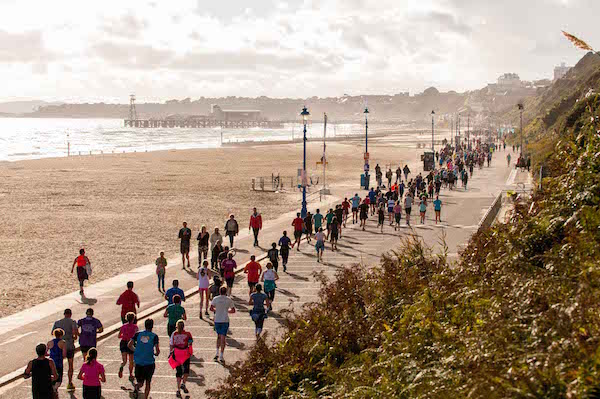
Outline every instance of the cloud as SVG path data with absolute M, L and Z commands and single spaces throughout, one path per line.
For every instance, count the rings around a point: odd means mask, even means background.
M 32 31 L 20 33 L 12 33 L 0 30 L 0 63 L 19 63 L 42 62 L 47 62 L 54 58 L 54 55 L 45 48 L 42 36 L 42 31 Z
M 106 22 L 102 29 L 108 35 L 130 39 L 135 39 L 140 37 L 144 29 L 148 26 L 148 22 L 142 19 L 137 18 L 133 14 L 129 13 L 118 18 L 110 20 Z

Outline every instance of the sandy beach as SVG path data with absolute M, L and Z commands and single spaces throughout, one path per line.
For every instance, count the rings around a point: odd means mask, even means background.
M 0 209 L 3 219 L 0 229 L 0 260 L 3 264 L 0 281 L 0 318 L 49 299 L 78 289 L 76 277 L 69 272 L 80 247 L 85 247 L 94 267 L 93 283 L 153 261 L 162 249 L 169 258 L 177 258 L 179 249 L 178 230 L 185 219 L 196 235 L 200 225 L 206 225 L 211 232 L 216 226 L 222 229 L 227 216 L 231 213 L 235 214 L 241 229 L 246 229 L 252 206 L 257 206 L 265 222 L 300 207 L 301 196 L 299 192 L 275 193 L 256 192 L 251 190 L 251 178 L 259 176 L 270 177 L 272 173 L 294 177 L 301 166 L 302 148 L 301 143 L 226 146 L 222 148 L 47 159 L 0 164 Z M 359 176 L 362 171 L 364 144 L 362 140 L 348 139 L 327 144 L 328 162 L 327 176 L 329 184 L 347 186 L 349 192 L 358 188 Z M 369 146 L 373 167 L 377 161 L 384 167 L 387 162 L 417 164 L 421 150 L 417 150 L 414 141 L 408 145 L 404 137 L 387 136 L 371 140 Z M 322 170 L 315 165 L 322 155 L 322 142 L 308 142 L 308 167 L 310 175 L 320 176 Z

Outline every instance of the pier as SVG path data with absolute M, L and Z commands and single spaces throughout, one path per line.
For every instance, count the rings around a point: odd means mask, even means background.
M 226 120 L 204 119 L 176 120 L 178 119 L 124 119 L 124 127 L 149 128 L 212 128 L 217 127 L 233 129 L 253 128 L 257 127 L 269 129 L 280 129 L 284 127 L 283 122 L 277 121 L 241 120 L 237 121 Z

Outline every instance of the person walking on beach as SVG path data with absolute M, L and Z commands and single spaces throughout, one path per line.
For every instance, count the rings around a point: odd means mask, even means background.
M 287 266 L 290 248 L 291 239 L 287 236 L 287 231 L 283 231 L 283 235 L 282 236 L 279 240 L 280 252 L 282 260 L 283 267 L 283 271 L 286 272 L 287 270 Z
M 235 219 L 233 214 L 231 214 L 225 225 L 225 236 L 229 237 L 230 244 L 230 248 L 234 248 L 234 238 L 239 232 L 239 226 L 236 220 Z
M 74 368 L 73 363 L 75 348 L 74 340 L 78 338 L 78 328 L 77 323 L 72 318 L 72 310 L 67 308 L 64 312 L 64 318 L 56 321 L 53 325 L 51 332 L 53 332 L 58 329 L 62 330 L 65 333 L 62 337 L 66 344 L 66 355 L 68 367 L 68 377 L 67 392 L 73 392 L 75 388 L 73 381 Z
M 120 344 L 119 346 L 122 358 L 122 362 L 119 368 L 118 377 L 122 379 L 125 365 L 128 363 L 129 369 L 129 380 L 132 384 L 134 383 L 133 370 L 134 366 L 133 357 L 134 352 L 128 346 L 129 342 L 138 331 L 138 328 L 136 322 L 136 316 L 132 311 L 126 315 L 127 323 L 122 325 L 119 331 L 118 338 L 120 338 Z
M 307 241 L 307 243 L 310 243 L 311 241 L 313 225 L 313 215 L 309 212 L 307 212 L 307 216 L 304 219 L 304 231 L 306 235 Z
M 315 238 L 316 242 L 315 247 L 317 254 L 317 261 L 319 264 L 322 260 L 322 256 L 325 248 L 325 235 L 322 228 L 319 228 L 318 232 L 316 233 Z
M 352 223 L 354 224 L 359 221 L 358 216 L 358 210 L 361 200 L 360 196 L 356 192 L 355 195 L 351 200 L 352 206 Z
M 437 225 L 438 221 L 441 222 L 441 208 L 442 202 L 439 198 L 439 196 L 436 196 L 436 200 L 433 201 L 434 208 L 435 214 L 435 221 Z
M 219 262 L 219 255 L 222 253 L 224 249 L 221 242 L 217 242 L 213 247 L 211 252 L 211 269 L 216 270 L 218 270 Z
M 131 280 L 127 284 L 127 288 L 119 297 L 116 303 L 117 305 L 121 305 L 121 320 L 124 325 L 126 322 L 126 315 L 130 312 L 137 314 L 136 305 L 138 309 L 140 306 L 140 301 L 138 295 L 133 292 L 133 288 L 134 284 Z
M 386 177 L 388 181 L 388 188 L 391 187 L 392 183 L 393 175 L 393 173 L 390 167 L 386 173 Z
M 85 250 L 82 248 L 79 252 L 79 256 L 75 258 L 72 267 L 71 273 L 72 275 L 76 265 L 77 267 L 77 277 L 79 282 L 80 290 L 79 292 L 83 297 L 84 293 L 84 281 L 89 279 L 88 269 L 89 267 L 91 271 L 91 263 L 89 259 L 85 254 Z
M 267 252 L 267 257 L 275 271 L 276 273 L 278 270 L 279 254 L 279 250 L 277 249 L 277 245 L 274 241 L 272 244 L 272 248 Z
M 223 238 L 219 231 L 219 228 L 215 228 L 214 233 L 210 236 L 209 240 L 210 244 L 210 249 L 212 253 L 213 257 L 215 253 L 214 247 L 218 245 L 222 245 L 223 239 Z M 217 261 L 215 257 L 213 266 L 213 259 L 211 256 L 211 268 L 215 269 L 216 265 Z M 217 253 L 217 257 L 222 250 L 222 247 Z
M 202 267 L 198 271 L 198 277 L 199 295 L 200 303 L 199 314 L 199 318 L 202 319 L 202 308 L 205 307 L 205 316 L 209 317 L 208 309 L 209 305 L 209 296 L 210 280 L 213 274 L 209 267 L 208 261 L 204 260 Z
M 263 329 L 264 321 L 267 316 L 265 309 L 265 304 L 268 308 L 271 306 L 270 302 L 267 296 L 262 291 L 262 286 L 258 283 L 255 288 L 256 292 L 251 295 L 250 299 L 248 304 L 254 306 L 250 312 L 251 317 L 255 324 L 255 331 L 256 339 L 259 340 Z
M 402 174 L 402 170 L 400 166 L 400 164 L 395 171 L 396 175 L 396 183 L 398 183 L 403 180 L 401 178 Z
M 104 332 L 103 327 L 101 322 L 97 319 L 93 317 L 94 311 L 92 308 L 88 308 L 86 312 L 86 317 L 82 319 L 78 320 L 77 324 L 80 330 L 79 335 L 79 339 L 80 349 L 84 360 L 86 359 L 87 353 L 91 348 L 96 347 L 97 341 L 97 334 Z
M 181 304 L 181 299 L 177 294 L 173 298 L 173 303 L 167 306 L 163 315 L 164 318 L 167 318 L 167 335 L 170 337 L 175 330 L 177 321 L 181 319 L 183 320 L 187 320 L 187 317 L 185 309 Z
M 266 266 L 266 270 L 261 277 L 261 281 L 263 282 L 264 288 L 265 293 L 270 301 L 268 311 L 272 310 L 272 305 L 275 296 L 276 282 L 279 278 L 277 272 L 273 269 L 273 265 L 269 262 Z
M 208 260 L 208 255 L 210 235 L 207 230 L 207 227 L 203 224 L 197 238 L 198 242 L 198 262 L 199 268 L 202 264 L 202 262 Z
M 410 226 L 410 217 L 412 206 L 413 199 L 412 196 L 411 191 L 410 189 L 405 198 L 404 203 L 407 225 Z
M 257 208 L 253 208 L 253 212 L 250 217 L 249 228 L 249 230 L 252 229 L 254 237 L 254 247 L 260 246 L 259 245 L 258 240 L 258 236 L 260 231 L 262 228 L 262 219 L 261 215 L 257 212 Z M 233 242 L 232 245 L 233 247 Z
M 411 173 L 410 169 L 406 163 L 403 169 L 404 174 L 404 178 L 407 182 L 408 180 L 408 175 Z
M 187 222 L 183 222 L 183 227 L 179 230 L 178 237 L 181 240 L 180 245 L 180 250 L 182 257 L 182 268 L 186 269 L 185 268 L 185 263 L 186 257 L 188 262 L 188 267 L 191 267 L 189 259 L 190 241 L 192 232 L 187 226 Z
M 54 338 L 47 343 L 47 348 L 50 358 L 54 363 L 56 369 L 57 379 L 53 382 L 52 386 L 53 390 L 53 397 L 58 399 L 58 390 L 63 380 L 64 371 L 63 366 L 63 361 L 67 355 L 67 347 L 66 343 L 63 339 L 64 331 L 61 329 L 55 329 L 53 332 Z
M 223 271 L 223 276 L 225 280 L 227 287 L 227 296 L 231 296 L 233 286 L 235 277 L 235 269 L 238 267 L 234 259 L 233 261 L 233 254 L 229 252 L 227 259 L 222 262 L 221 267 Z
M 106 383 L 106 378 L 104 366 L 97 361 L 98 352 L 96 348 L 91 348 L 88 353 L 85 362 L 82 366 L 78 375 L 78 379 L 82 380 L 83 384 L 83 399 L 102 399 L 101 388 L 101 383 Z
M 260 280 L 260 277 L 262 273 L 262 269 L 260 263 L 256 262 L 256 258 L 253 254 L 250 259 L 252 259 L 246 265 L 244 269 L 244 273 L 247 274 L 247 279 L 249 290 L 249 296 L 251 296 L 256 286 Z
M 304 222 L 302 218 L 300 213 L 296 213 L 296 218 L 292 221 L 292 225 L 294 228 L 294 234 L 295 242 L 291 245 L 292 249 L 297 243 L 297 251 L 299 251 L 300 243 L 302 235 L 304 228 Z
M 136 383 L 134 386 L 133 398 L 137 399 L 139 395 L 139 390 L 145 385 L 144 398 L 150 398 L 151 383 L 155 369 L 155 357 L 159 356 L 160 352 L 159 343 L 159 337 L 152 331 L 154 323 L 153 319 L 149 318 L 144 321 L 145 331 L 136 332 L 128 344 L 129 349 L 134 352 L 135 374 Z
M 176 278 L 172 283 L 172 287 L 165 293 L 165 299 L 167 300 L 168 304 L 169 305 L 173 303 L 173 299 L 176 295 L 179 296 L 182 302 L 185 302 L 185 295 L 184 291 L 180 288 L 179 287 L 179 282 Z
M 161 251 L 158 257 L 155 262 L 156 266 L 157 284 L 159 292 L 164 293 L 165 291 L 165 279 L 167 263 L 167 260 L 164 255 L 164 252 Z M 162 290 L 160 289 L 162 284 Z
M 24 379 L 32 378 L 31 386 L 33 399 L 49 399 L 53 397 L 53 390 L 52 383 L 58 379 L 57 371 L 54 363 L 51 358 L 46 357 L 47 347 L 45 344 L 41 343 L 35 347 L 37 357 L 29 362 L 24 372 Z
M 212 300 L 210 310 L 215 313 L 214 318 L 214 329 L 217 334 L 216 349 L 216 354 L 214 358 L 215 363 L 216 361 L 224 362 L 224 352 L 226 345 L 226 338 L 229 327 L 229 314 L 234 314 L 236 311 L 234 302 L 227 294 L 227 287 L 221 287 L 220 294 Z
M 176 381 L 177 385 L 176 398 L 182 398 L 181 391 L 187 394 L 189 393 L 186 384 L 190 371 L 190 362 L 193 351 L 192 347 L 193 339 L 191 333 L 185 331 L 185 322 L 182 320 L 177 320 L 176 329 L 170 337 L 169 343 L 170 345 L 170 355 L 169 364 L 176 369 Z

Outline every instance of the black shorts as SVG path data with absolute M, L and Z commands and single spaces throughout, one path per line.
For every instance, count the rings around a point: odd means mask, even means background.
M 101 391 L 101 386 L 91 386 L 83 385 L 83 399 L 100 399 L 102 398 Z
M 248 284 L 249 288 L 254 289 L 258 283 L 256 282 L 252 282 L 248 281 Z
M 155 364 L 147 365 L 140 365 L 136 364 L 134 374 L 135 372 L 135 377 L 139 384 L 140 383 L 147 382 L 151 382 L 155 369 Z
M 357 213 L 358 212 L 358 208 L 357 207 L 353 207 L 352 210 L 353 213 Z
M 189 254 L 190 248 L 190 244 L 191 243 L 182 241 L 180 246 L 180 250 L 181 254 Z
M 123 353 L 131 354 L 135 353 L 133 351 L 129 349 L 128 345 L 128 341 L 122 340 L 120 340 L 120 352 Z
M 179 378 L 183 377 L 183 375 L 188 374 L 189 374 L 190 370 L 190 359 L 187 359 L 184 363 L 176 367 L 176 377 Z
M 296 239 L 300 239 L 302 236 L 303 232 L 301 231 L 294 231 L 294 236 Z
M 63 376 L 64 370 L 61 366 L 61 368 L 56 367 L 57 374 L 58 378 L 57 380 L 53 382 L 53 385 L 59 385 L 61 384 L 63 380 Z
M 66 355 L 67 359 L 72 359 L 74 358 L 75 350 L 74 348 L 72 349 L 67 348 Z
M 234 283 L 234 278 L 225 278 L 226 283 L 227 287 L 232 288 Z
M 89 346 L 80 346 L 80 349 L 82 353 L 86 353 L 93 347 Z
M 411 208 L 405 208 L 405 213 L 408 215 L 412 214 L 411 213 Z

